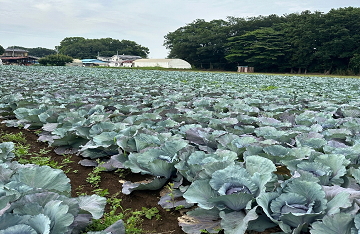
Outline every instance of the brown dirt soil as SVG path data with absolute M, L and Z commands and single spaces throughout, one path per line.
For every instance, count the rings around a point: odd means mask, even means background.
M 154 218 L 150 220 L 145 218 L 141 226 L 144 233 L 151 234 L 182 234 L 184 233 L 178 225 L 178 221 L 177 218 L 181 216 L 183 212 L 171 210 L 172 211 L 166 211 L 157 204 L 160 198 L 160 191 L 134 191 L 129 196 L 121 193 L 122 188 L 119 175 L 113 172 L 101 172 L 101 178 L 100 189 L 108 189 L 109 194 L 105 197 L 116 196 L 116 198 L 122 199 L 121 205 L 124 210 L 129 209 L 132 211 L 142 210 L 142 207 L 150 208 L 157 207 L 162 218 L 159 221 Z M 65 167 L 72 169 L 67 174 L 71 181 L 72 191 L 72 196 L 75 197 L 81 193 L 91 195 L 94 189 L 90 183 L 86 182 L 86 179 L 93 168 L 80 165 L 79 162 L 82 158 L 76 155 L 71 155 L 71 160 L 72 162 Z M 5 127 L 5 124 L 0 124 L 0 132 L 9 133 L 17 133 L 22 132 L 30 146 L 30 152 L 38 152 L 42 149 L 46 148 L 51 150 L 46 156 L 51 156 L 52 160 L 61 163 L 63 159 L 63 156 L 56 154 L 53 147 L 49 147 L 47 143 L 37 141 L 38 137 L 33 131 L 22 129 Z M 143 179 L 143 176 L 129 173 L 123 179 L 135 182 Z M 261 232 L 261 234 L 267 234 L 279 231 L 279 228 Z M 260 234 L 260 233 L 252 231 L 251 234 Z M 109 211 L 109 207 L 107 207 L 105 211 Z

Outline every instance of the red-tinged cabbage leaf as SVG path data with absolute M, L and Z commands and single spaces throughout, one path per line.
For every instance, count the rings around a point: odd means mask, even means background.
M 183 192 L 180 191 L 180 189 L 173 189 L 170 191 L 168 191 L 169 189 L 165 187 L 161 193 L 160 191 L 160 194 L 164 193 L 161 197 L 158 203 L 163 209 L 170 209 L 178 207 L 187 208 L 189 208 L 193 206 L 195 204 L 191 203 L 188 203 L 183 197 Z
M 157 190 L 161 188 L 167 183 L 168 179 L 169 178 L 165 178 L 155 177 L 155 178 L 144 181 L 137 182 L 123 181 L 122 188 L 122 193 L 126 194 L 127 195 L 131 194 L 133 191 L 138 190 Z
M 230 213 L 220 212 L 221 222 L 221 226 L 227 234 L 244 234 L 248 228 L 249 222 L 250 222 L 257 219 L 258 215 L 256 211 L 257 207 L 254 207 L 254 208 L 246 212 L 243 211 L 231 212 Z
M 201 231 L 205 230 L 210 233 L 217 233 L 221 230 L 220 221 L 221 219 L 219 215 L 219 210 L 217 209 L 206 210 L 199 208 L 196 209 L 188 212 L 187 213 L 187 214 L 182 216 L 178 218 L 179 224 L 179 225 L 185 233 L 191 234 L 196 233 L 201 233 Z

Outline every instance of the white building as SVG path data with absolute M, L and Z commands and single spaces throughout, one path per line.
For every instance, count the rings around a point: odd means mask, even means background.
M 127 61 L 133 61 L 137 59 L 141 59 L 143 57 L 131 55 L 115 55 L 111 57 L 104 57 L 98 56 L 97 59 L 103 61 L 108 62 L 110 67 L 124 67 L 122 66 L 129 67 L 130 65 L 130 68 L 132 64 L 129 65 L 128 63 L 130 63 Z
M 133 62 L 133 66 L 136 67 L 159 67 L 168 68 L 187 69 L 191 69 L 191 65 L 187 62 L 185 60 L 179 59 L 138 59 Z

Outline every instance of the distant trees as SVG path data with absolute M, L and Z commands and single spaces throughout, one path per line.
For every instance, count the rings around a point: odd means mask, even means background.
M 5 51 L 5 50 L 0 44 L 0 55 L 2 55 Z
M 299 13 L 294 13 L 282 16 L 273 15 L 244 18 L 229 17 L 225 20 L 213 20 L 209 22 L 199 19 L 187 25 L 165 35 L 164 45 L 170 50 L 169 57 L 185 59 L 194 66 L 200 68 L 210 68 L 217 63 L 219 68 L 236 70 L 236 65 L 243 65 L 254 66 L 256 71 L 285 72 L 314 72 L 348 74 L 359 72 L 360 46 L 360 8 L 348 7 L 346 8 L 333 9 L 327 13 L 306 11 Z
M 47 55 L 56 54 L 56 51 L 52 49 L 43 48 L 43 47 L 32 48 L 28 48 L 20 46 L 13 46 L 10 48 L 20 49 L 28 51 L 30 56 L 32 56 L 41 58 L 47 56 Z
M 67 63 L 69 63 L 73 61 L 73 58 L 69 56 L 61 54 L 54 54 L 46 56 L 43 58 L 39 59 L 39 63 L 42 65 L 48 66 L 46 65 L 53 66 L 63 66 Z
M 70 56 L 74 58 L 82 59 L 87 58 L 95 58 L 98 54 L 101 56 L 112 56 L 118 53 L 121 54 L 135 55 L 140 56 L 146 58 L 149 53 L 149 49 L 140 45 L 135 42 L 127 40 L 118 40 L 110 38 L 92 39 L 86 39 L 82 37 L 67 37 L 60 42 L 60 46 L 58 48 L 59 53 L 64 54 Z
M 36 47 L 38 48 L 26 48 L 28 49 L 25 49 L 29 51 L 29 55 L 41 58 L 49 55 L 56 54 L 56 51 L 53 49 L 49 49 L 41 47 Z
M 226 39 L 229 37 L 228 22 L 221 20 L 215 20 L 208 22 L 202 19 L 199 19 L 185 26 L 180 28 L 173 32 L 166 35 L 165 38 L 164 46 L 170 50 L 169 58 L 180 58 L 185 60 L 197 67 L 202 68 L 221 68 L 228 63 L 225 58 L 225 47 Z

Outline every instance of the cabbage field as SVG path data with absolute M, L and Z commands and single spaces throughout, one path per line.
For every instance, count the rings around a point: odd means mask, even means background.
M 130 194 L 136 190 L 159 190 L 167 186 L 172 188 L 158 200 L 163 209 L 188 208 L 186 214 L 179 218 L 179 225 L 185 233 L 217 233 L 221 230 L 227 234 L 239 234 L 251 230 L 260 232 L 272 227 L 279 227 L 283 233 L 343 234 L 358 233 L 360 229 L 360 110 L 359 79 L 347 78 L 219 73 L 171 71 L 78 68 L 70 67 L 38 67 L 0 66 L 0 115 L 7 126 L 36 130 L 40 140 L 56 147 L 57 154 L 77 153 L 82 159 L 81 164 L 85 166 L 100 166 L 112 171 L 123 168 L 148 176 L 147 181 L 123 181 L 121 193 Z M 6 206 L 12 198 L 8 194 L 22 193 L 21 186 L 14 186 L 11 191 L 7 189 L 0 177 L 2 185 L 0 199 L 0 215 L 7 215 Z

